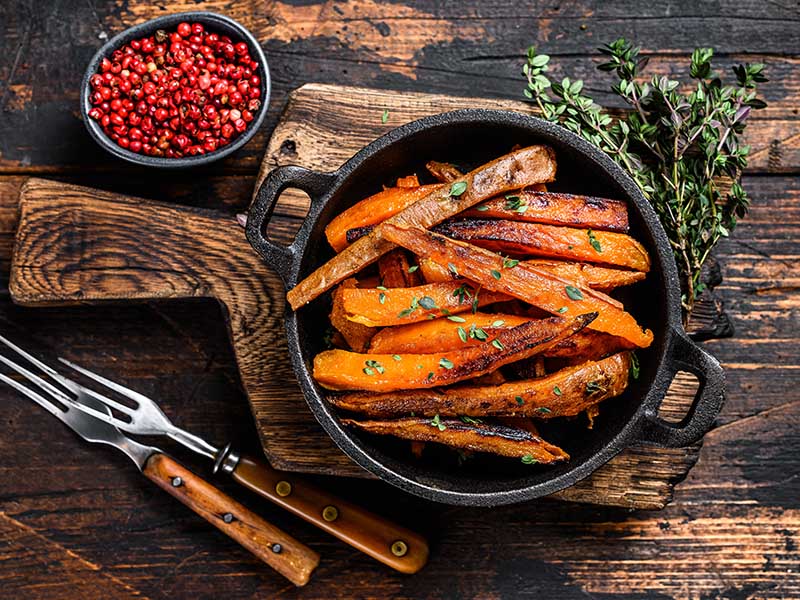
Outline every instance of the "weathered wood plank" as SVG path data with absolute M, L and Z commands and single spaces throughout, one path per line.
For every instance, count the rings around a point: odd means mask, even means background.
M 451 94 L 521 98 L 520 61 L 525 48 L 534 43 L 557 59 L 553 74 L 582 77 L 601 102 L 609 100 L 607 75 L 595 71 L 590 50 L 623 34 L 636 39 L 651 56 L 650 73 L 675 75 L 685 70 L 690 51 L 699 43 L 715 46 L 721 54 L 719 68 L 727 71 L 732 64 L 747 60 L 768 62 L 772 81 L 763 87 L 770 106 L 750 127 L 750 142 L 759 153 L 751 166 L 755 170 L 797 171 L 800 166 L 797 110 L 800 82 L 797 72 L 798 48 L 790 42 L 797 23 L 797 11 L 775 3 L 763 11 L 756 2 L 715 4 L 715 27 L 708 27 L 709 8 L 687 2 L 647 7 L 626 2 L 612 8 L 591 3 L 505 5 L 501 2 L 423 3 L 417 6 L 361 0 L 347 3 L 275 2 L 264 5 L 255 0 L 230 4 L 215 2 L 205 4 L 239 19 L 263 41 L 273 74 L 275 90 L 266 128 L 245 148 L 213 169 L 218 171 L 237 172 L 258 166 L 262 150 L 291 88 L 307 80 Z M 7 82 L 0 94 L 0 172 L 50 173 L 66 168 L 135 170 L 96 148 L 81 124 L 76 110 L 81 69 L 106 36 L 152 16 L 152 4 L 139 0 L 121 6 L 55 5 L 52 11 L 39 11 L 21 0 L 8 4 L 2 17 L 8 33 L 0 40 L 0 52 L 9 59 L 0 63 L 0 81 Z M 70 53 L 67 65 L 60 50 L 66 47 Z M 36 128 L 29 127 L 35 115 Z
M 244 243 L 243 235 L 223 214 L 180 209 L 46 180 L 30 179 L 22 189 L 20 227 L 14 253 L 10 289 L 14 300 L 24 305 L 121 300 L 214 297 L 226 308 L 234 351 L 268 459 L 278 468 L 326 474 L 368 475 L 337 450 L 307 409 L 291 372 L 282 325 L 284 299 L 282 284 Z M 659 508 L 669 501 L 674 483 L 682 479 L 697 459 L 697 447 L 674 450 L 642 446 L 621 454 L 595 476 L 557 495 L 562 499 L 639 508 Z M 669 411 L 686 413 L 693 397 L 693 390 L 689 389 L 664 401 Z

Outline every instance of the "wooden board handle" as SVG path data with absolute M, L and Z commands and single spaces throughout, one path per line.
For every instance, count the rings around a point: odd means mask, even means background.
M 319 562 L 320 557 L 317 553 L 266 521 L 168 456 L 154 453 L 148 460 L 143 471 L 147 477 L 217 528 L 254 554 L 297 586 L 304 586 Z
M 239 483 L 370 556 L 396 570 L 405 573 L 416 573 L 426 564 L 429 551 L 427 542 L 422 536 L 323 490 L 295 475 L 274 470 L 262 461 L 243 456 L 231 475 Z

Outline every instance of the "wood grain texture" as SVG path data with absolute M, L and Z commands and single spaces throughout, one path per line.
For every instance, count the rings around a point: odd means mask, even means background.
M 187 206 L 235 212 L 246 209 L 267 141 L 292 90 L 308 81 L 459 96 L 519 97 L 523 82 L 519 70 L 524 48 L 531 43 L 553 56 L 554 76 L 582 77 L 599 100 L 608 102 L 608 76 L 594 69 L 594 48 L 623 34 L 637 41 L 650 58 L 649 72 L 684 76 L 694 46 L 715 46 L 720 72 L 741 61 L 766 61 L 770 82 L 762 87 L 770 107 L 758 113 L 749 130 L 760 138 L 755 168 L 743 183 L 753 199 L 751 212 L 716 252 L 724 279 L 718 290 L 737 336 L 709 341 L 705 346 L 725 364 L 728 381 L 727 403 L 687 479 L 676 487 L 674 502 L 658 513 L 544 500 L 490 511 L 436 506 L 374 481 L 316 477 L 317 484 L 427 534 L 433 542 L 430 562 L 417 577 L 402 576 L 225 480 L 220 485 L 324 555 L 315 577 L 300 592 L 136 473 L 125 458 L 109 450 L 83 445 L 61 424 L 0 387 L 0 511 L 36 535 L 0 548 L 1 597 L 67 600 L 120 597 L 183 600 L 407 598 L 442 600 L 487 598 L 630 599 L 782 599 L 799 597 L 800 563 L 797 514 L 800 504 L 800 258 L 800 165 L 796 163 L 800 96 L 800 53 L 796 33 L 800 9 L 794 2 L 753 0 L 643 2 L 463 0 L 432 1 L 294 0 L 154 4 L 146 0 L 99 2 L 10 0 L 0 4 L 0 201 L 10 212 L 3 219 L 0 259 L 0 324 L 14 323 L 57 349 L 61 355 L 156 398 L 181 425 L 213 440 L 233 439 L 252 453 L 259 452 L 259 441 L 218 304 L 213 299 L 28 309 L 11 304 L 6 290 L 20 176 L 43 172 L 58 180 Z M 157 14 L 207 8 L 236 17 L 256 34 L 266 51 L 273 76 L 273 97 L 264 127 L 250 143 L 230 158 L 199 171 L 157 172 L 128 165 L 102 152 L 90 139 L 77 113 L 78 82 L 86 63 L 107 35 Z M 274 220 L 281 239 L 290 239 L 305 211 L 288 202 L 279 204 Z M 83 562 L 51 560 L 63 550 L 121 582 L 121 588 L 97 580 Z
M 181 502 L 214 526 L 237 542 L 297 586 L 304 586 L 319 563 L 320 555 L 260 517 L 167 455 L 153 453 L 144 465 L 143 473 L 160 488 Z
M 363 477 L 367 474 L 336 448 L 308 411 L 289 364 L 281 317 L 283 310 L 283 286 L 243 241 L 241 231 L 228 217 L 208 211 L 192 211 L 33 178 L 22 187 L 20 199 L 20 224 L 14 253 L 10 290 L 15 301 L 25 305 L 39 305 L 120 300 L 214 297 L 225 307 L 237 361 L 268 459 L 279 469 Z M 640 508 L 662 508 L 670 499 L 674 484 L 682 479 L 697 459 L 698 446 L 679 450 L 642 446 L 622 452 L 593 476 L 555 495 L 565 500 Z M 684 414 L 692 403 L 693 390 L 686 388 L 664 400 L 664 410 Z

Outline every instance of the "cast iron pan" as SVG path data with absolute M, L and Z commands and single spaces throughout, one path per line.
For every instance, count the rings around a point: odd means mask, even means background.
M 655 337 L 652 347 L 638 352 L 641 372 L 621 397 L 606 401 L 591 431 L 583 423 L 557 419 L 540 427 L 544 438 L 563 447 L 573 457 L 565 464 L 554 467 L 522 465 L 519 461 L 482 456 L 458 464 L 452 451 L 415 460 L 404 442 L 357 433 L 342 426 L 337 410 L 325 403 L 323 390 L 312 380 L 311 369 L 312 358 L 324 348 L 323 335 L 328 323 L 329 294 L 294 312 L 287 307 L 285 325 L 293 368 L 312 412 L 337 445 L 359 465 L 402 489 L 428 499 L 459 505 L 493 506 L 517 502 L 551 494 L 586 477 L 627 446 L 644 442 L 676 448 L 697 442 L 711 426 L 724 401 L 724 374 L 718 362 L 688 339 L 681 325 L 680 293 L 676 266 L 665 234 L 655 214 L 630 177 L 600 150 L 559 126 L 519 113 L 490 110 L 462 110 L 420 119 L 392 131 L 365 147 L 334 173 L 320 173 L 296 166 L 277 167 L 264 180 L 250 209 L 247 222 L 247 239 L 265 261 L 281 276 L 287 290 L 333 255 L 322 230 L 337 214 L 399 176 L 425 172 L 424 163 L 429 160 L 449 161 L 470 169 L 508 152 L 515 145 L 547 144 L 555 149 L 558 161 L 557 181 L 551 189 L 627 200 L 632 234 L 647 247 L 653 262 L 647 280 L 632 287 L 622 299 L 641 325 L 653 330 Z M 300 188 L 311 196 L 311 208 L 293 243 L 287 247 L 270 241 L 265 231 L 280 193 L 288 187 Z M 691 408 L 681 423 L 668 423 L 657 416 L 659 406 L 677 370 L 696 374 L 701 383 Z

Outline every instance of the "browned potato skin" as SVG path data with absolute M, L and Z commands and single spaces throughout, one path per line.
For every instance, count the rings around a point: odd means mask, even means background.
M 406 390 L 379 394 L 358 392 L 329 396 L 328 400 L 338 408 L 377 418 L 395 417 L 411 414 L 432 417 L 438 414 L 442 417 L 468 416 L 473 417 L 489 417 L 494 416 L 550 418 L 574 416 L 607 399 L 620 395 L 627 386 L 630 366 L 630 353 L 623 352 L 604 359 L 565 369 L 544 377 L 495 385 L 467 385 L 444 389 Z M 596 385 L 589 388 L 590 382 Z
M 478 207 L 474 207 L 464 212 L 461 216 L 479 218 L 492 218 L 531 222 L 627 233 L 629 229 L 627 206 L 625 202 L 603 198 L 552 192 L 538 191 L 534 189 L 525 189 L 513 195 L 519 197 L 519 204 L 525 207 L 523 213 L 514 208 L 516 201 L 511 205 L 504 197 L 494 198 Z
M 449 163 L 434 161 L 430 161 L 426 164 L 426 168 L 432 176 L 440 182 L 445 183 L 453 182 L 463 176 L 462 172 L 455 166 Z
M 528 455 L 541 464 L 547 464 L 568 460 L 570 456 L 559 447 L 549 443 L 531 432 L 506 426 L 483 423 L 477 424 L 469 424 L 457 419 L 442 419 L 443 430 L 432 424 L 431 419 L 411 418 L 386 421 L 359 421 L 344 418 L 343 423 L 369 433 L 380 435 L 389 435 L 414 441 L 435 442 L 456 448 L 518 458 Z

